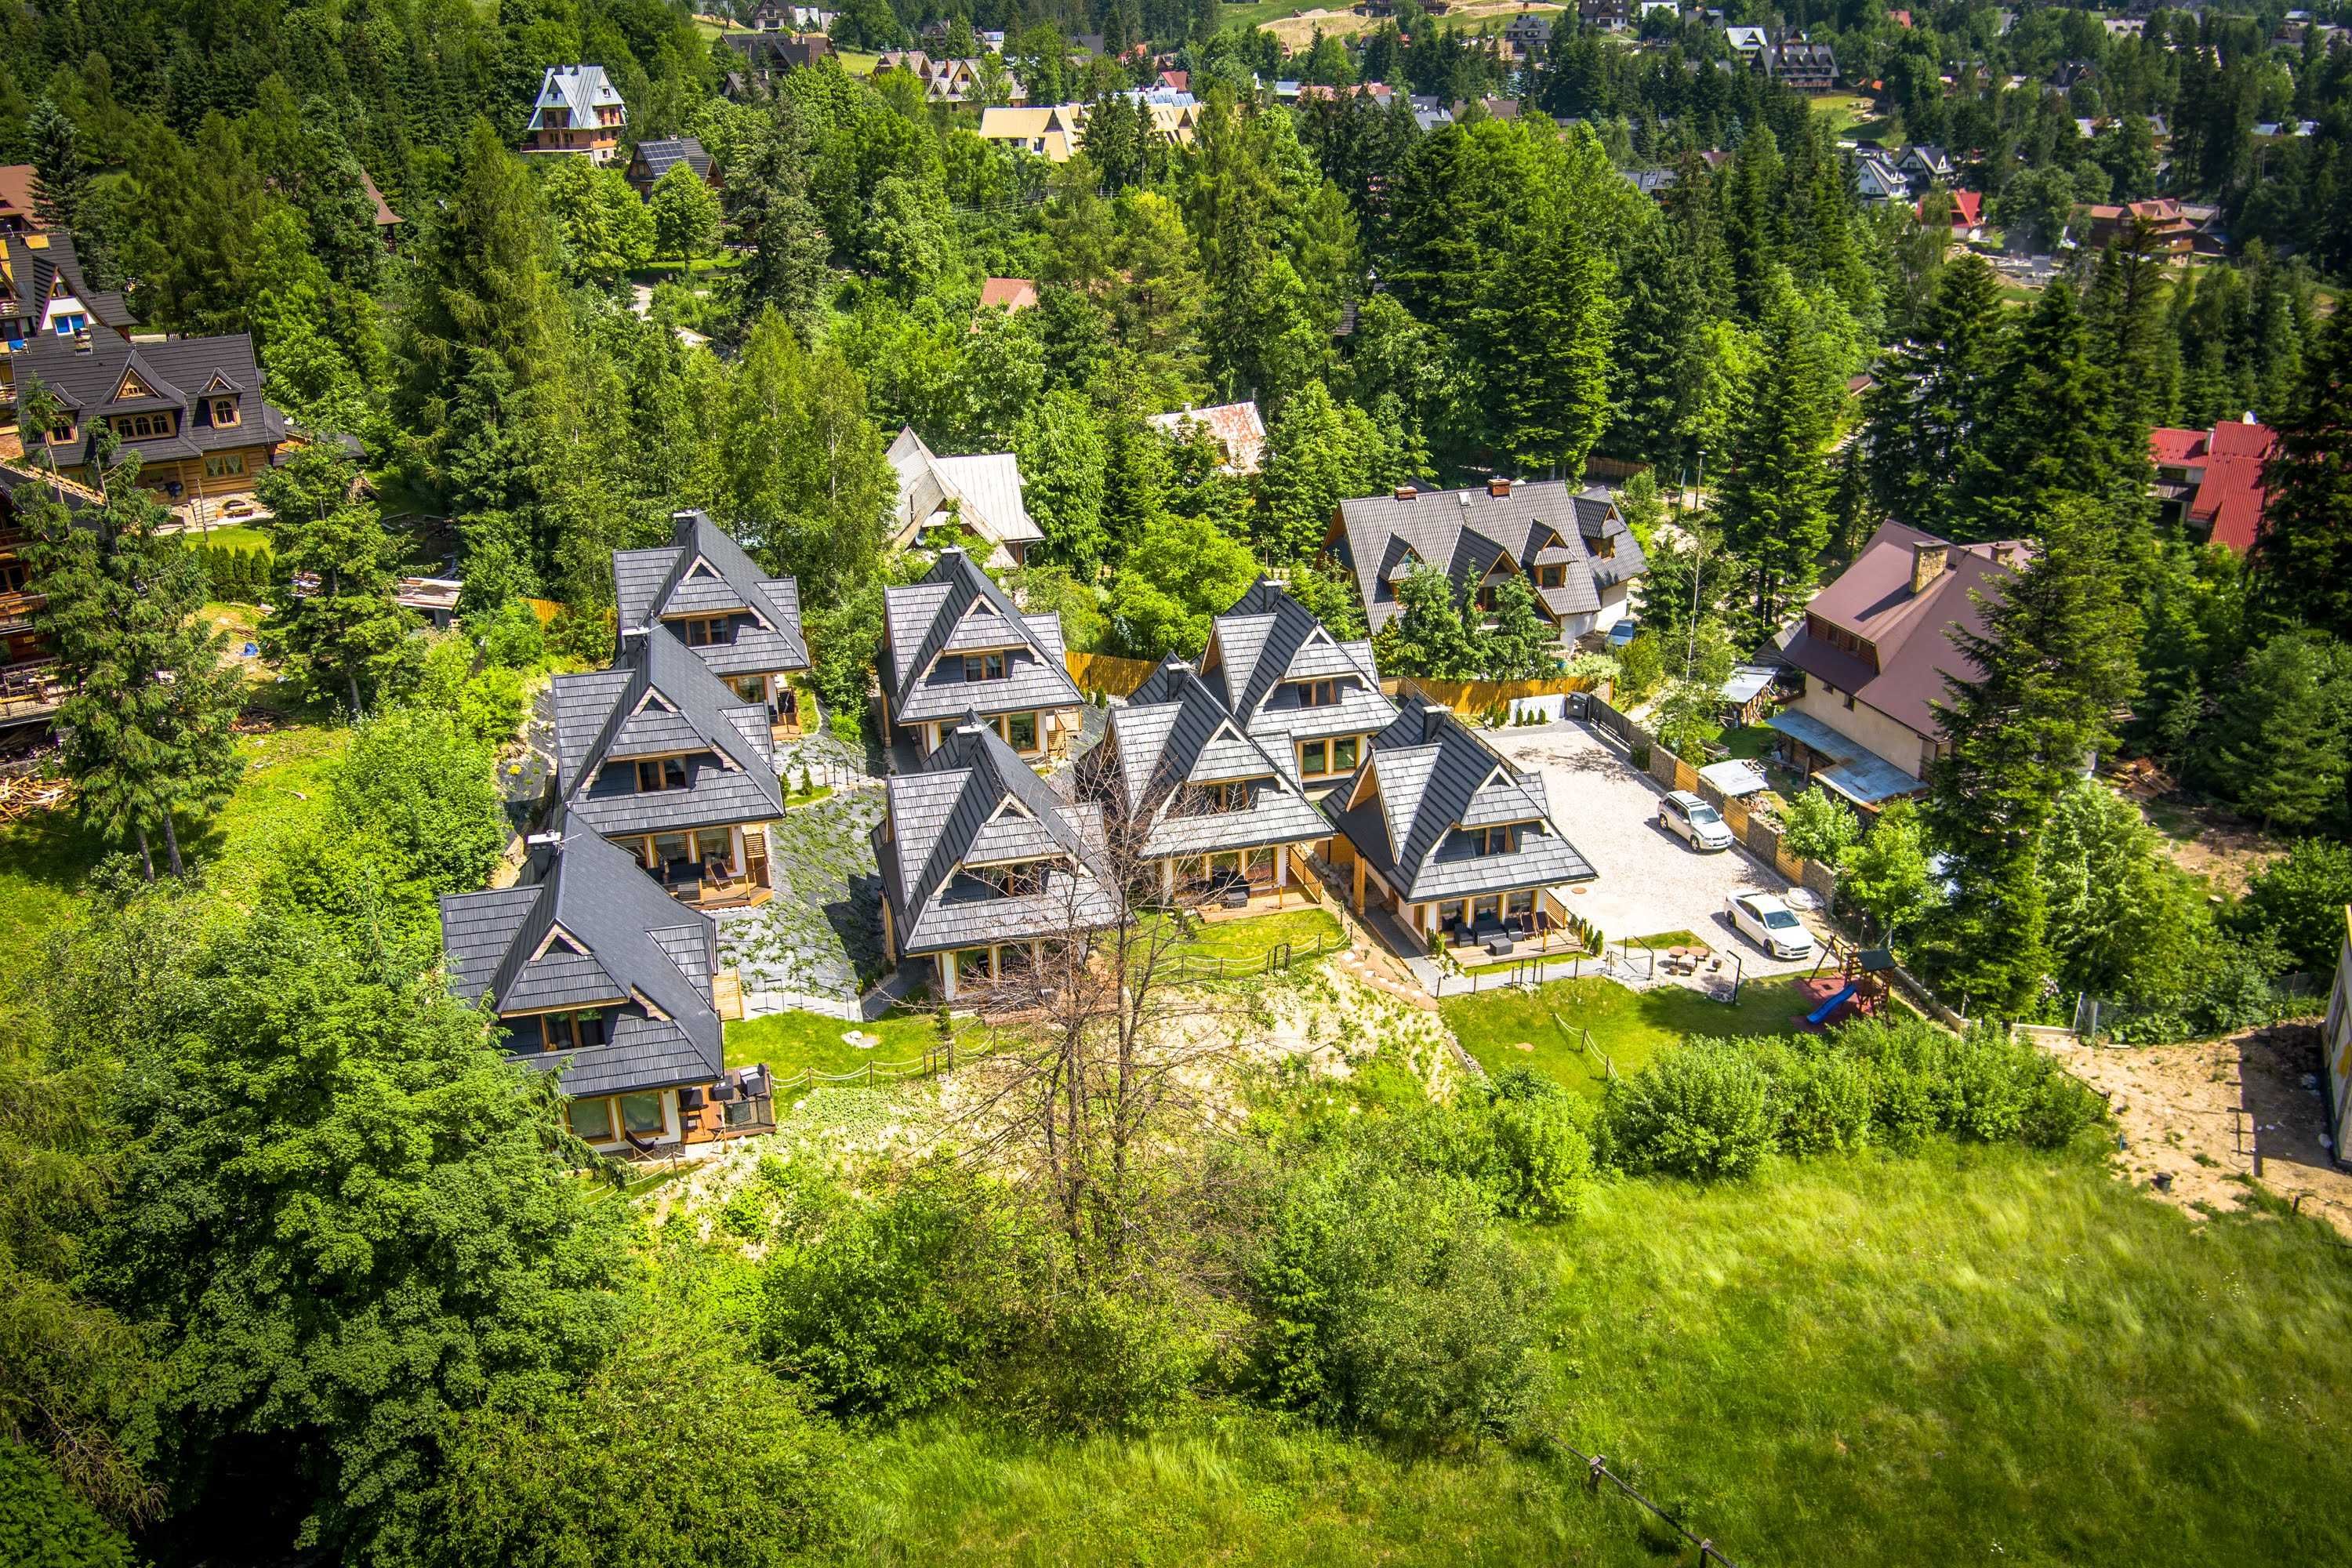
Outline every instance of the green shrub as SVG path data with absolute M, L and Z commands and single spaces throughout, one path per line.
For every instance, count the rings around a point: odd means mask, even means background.
M 1475 1182 L 1398 1164 L 1370 1144 L 1342 1139 L 1316 1150 L 1314 1159 L 1275 1176 L 1262 1222 L 1245 1237 L 1239 1273 L 1257 1322 L 1248 1355 L 1247 1387 L 1265 1402 L 1330 1425 L 1417 1447 L 1442 1447 L 1519 1428 L 1532 1403 L 1537 1380 L 1532 1333 L 1547 1289 L 1494 1226 L 1491 1205 Z
M 1574 1215 L 1594 1169 L 1594 1156 L 1589 1127 L 1589 1101 L 1527 1068 L 1512 1068 L 1497 1076 L 1486 1111 L 1495 1155 L 1490 1187 L 1502 1212 L 1525 1219 L 1560 1219 Z
M 133 1561 L 127 1541 L 65 1485 L 48 1463 L 34 1449 L 0 1437 L 0 1562 L 53 1568 L 129 1568 Z
M 1775 1110 L 1775 1144 L 1781 1152 L 1801 1156 L 1853 1151 L 1869 1143 L 1873 1120 L 1872 1072 L 1862 1061 L 1817 1039 L 1769 1043 L 1770 1048 L 1760 1051 L 1771 1080 L 1771 1095 Z
M 1700 1038 L 1662 1051 L 1634 1075 L 1611 1080 L 1605 1100 L 1612 1155 L 1624 1169 L 1710 1178 L 1748 1173 L 1773 1148 L 1774 1124 L 1770 1080 L 1753 1056 L 1736 1043 Z
M 484 616 L 468 616 L 467 628 L 482 657 L 491 664 L 512 671 L 531 668 L 546 656 L 545 628 L 529 603 L 520 598 L 509 598 Z

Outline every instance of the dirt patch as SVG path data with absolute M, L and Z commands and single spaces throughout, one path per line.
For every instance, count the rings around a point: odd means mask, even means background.
M 1261 29 L 1272 33 L 1288 52 L 1309 48 L 1318 30 L 1328 37 L 1342 37 L 1370 31 L 1381 26 L 1383 20 L 1359 15 L 1352 10 L 1317 8 L 1263 24 Z M 1454 6 L 1442 20 L 1444 26 L 1454 26 L 1526 13 L 1550 13 L 1563 10 L 1564 6 L 1542 4 L 1522 5 L 1517 0 L 1496 0 L 1492 3 Z
M 2284 842 L 2210 800 L 2179 790 L 2140 800 L 2144 816 L 2161 834 L 2170 857 L 2179 868 L 2207 881 L 2215 890 L 2242 895 L 2253 875 L 2287 851 Z
M 2316 1076 L 2322 1066 L 2317 1030 L 2307 1026 L 2282 1026 L 2213 1042 L 2152 1047 L 2048 1047 L 2073 1073 L 2107 1095 L 2126 1145 L 2117 1155 L 2118 1168 L 2134 1184 L 2193 1213 L 2246 1209 L 2256 1185 L 2322 1217 L 2352 1238 L 2352 1173 L 2338 1169 L 2322 1140 L 2326 1106 Z M 2171 1177 L 2168 1192 L 2154 1185 L 2159 1174 Z

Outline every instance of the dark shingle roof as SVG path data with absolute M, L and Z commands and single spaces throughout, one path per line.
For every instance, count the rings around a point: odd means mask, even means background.
M 1329 826 L 1301 793 L 1294 752 L 1286 745 L 1269 750 L 1253 739 L 1190 665 L 1172 658 L 1162 662 L 1127 706 L 1112 712 L 1106 742 L 1087 755 L 1089 788 L 1104 787 L 1122 815 L 1141 815 L 1150 823 L 1142 846 L 1146 855 L 1196 854 L 1317 840 L 1329 836 Z M 1183 816 L 1182 785 L 1264 779 L 1248 811 Z
M 976 712 L 985 715 L 1076 706 L 1083 700 L 1066 669 L 1058 615 L 1024 616 L 1008 595 L 961 550 L 948 550 L 919 584 L 885 590 L 884 676 L 892 693 L 891 718 L 894 724 L 922 723 Z M 1006 676 L 998 681 L 965 682 L 960 658 L 937 667 L 942 654 L 1009 647 Z
M 1518 773 L 1444 707 L 1412 706 L 1378 736 L 1353 780 L 1324 800 L 1323 812 L 1370 866 L 1411 903 L 1590 879 L 1595 871 L 1552 822 L 1543 775 Z M 1533 824 L 1509 854 L 1484 855 L 1463 829 L 1515 823 Z
M 281 443 L 287 436 L 284 416 L 264 401 L 251 337 L 244 333 L 134 343 L 109 332 L 92 331 L 85 347 L 51 336 L 36 336 L 14 361 L 17 385 L 37 377 L 76 417 L 76 439 L 54 448 L 58 463 L 70 467 L 88 459 L 91 427 L 105 415 L 178 410 L 177 433 L 168 437 L 122 440 L 121 448 L 150 461 L 196 457 L 215 450 Z M 222 426 L 213 419 L 213 403 L 222 397 L 235 399 L 235 423 Z M 117 396 L 132 374 L 152 395 Z
M 653 833 L 773 820 L 784 815 L 767 712 L 759 705 L 746 705 L 676 638 L 656 633 L 635 638 L 620 663 L 608 670 L 555 678 L 553 684 L 560 795 L 569 818 L 605 834 Z M 668 750 L 698 752 L 687 759 L 688 788 L 637 794 L 634 770 L 619 759 Z
M 1292 742 L 1333 735 L 1369 733 L 1384 726 L 1395 717 L 1395 708 L 1381 694 L 1369 641 L 1341 642 L 1277 583 L 1262 577 L 1228 612 L 1215 618 L 1201 667 L 1202 678 L 1253 735 L 1272 749 L 1287 751 Z M 1327 679 L 1339 682 L 1339 702 L 1302 708 L 1288 682 Z
M 698 510 L 674 512 L 672 543 L 655 549 L 614 552 L 613 565 L 618 632 L 625 646 L 635 628 L 683 644 L 682 629 L 661 619 L 664 616 L 734 614 L 732 642 L 694 648 L 696 655 L 719 676 L 734 676 L 797 670 L 809 668 L 795 579 L 767 576 L 731 536 Z
M 1105 925 L 1117 918 L 1118 903 L 1109 883 L 1101 809 L 1097 804 L 1068 802 L 1032 771 L 991 727 L 973 721 L 954 730 L 919 772 L 889 780 L 887 820 L 874 830 L 874 840 L 902 955 L 1056 935 L 1077 926 Z M 1056 868 L 1037 895 L 1006 897 L 962 871 L 968 864 L 1066 856 L 1076 869 Z
M 86 307 L 93 321 L 121 334 L 136 324 L 120 291 L 91 289 L 84 277 L 72 237 L 59 230 L 37 236 L 9 235 L 5 237 L 5 294 L 0 296 L 0 318 L 23 321 L 37 330 L 60 273 L 69 293 Z
M 520 1023 L 509 1036 L 508 1049 L 534 1068 L 563 1068 L 562 1087 L 572 1096 L 628 1092 L 714 1080 L 723 1066 L 722 1026 L 710 1003 L 710 983 L 717 961 L 715 927 L 708 916 L 677 904 L 625 852 L 591 832 L 574 831 L 548 858 L 538 883 L 440 899 L 440 912 L 450 985 L 466 1001 L 482 998 L 499 1015 L 594 1007 L 604 1015 L 608 1037 L 604 1045 L 579 1051 L 544 1052 L 535 1023 Z
M 691 137 L 641 141 L 635 150 L 632 163 L 643 162 L 645 181 L 649 184 L 656 182 L 679 163 L 684 163 L 706 184 L 710 178 L 711 160 L 698 139 Z
M 1604 488 L 1574 490 L 1563 481 L 1512 484 L 1504 495 L 1486 488 L 1353 499 L 1341 502 L 1339 555 L 1356 576 L 1370 628 L 1376 632 L 1400 612 L 1393 584 L 1415 562 L 1444 572 L 1459 583 L 1466 572 L 1474 584 L 1506 555 L 1527 574 L 1530 588 L 1556 618 L 1591 613 L 1600 608 L 1600 591 L 1646 573 L 1646 561 Z M 1538 587 L 1533 570 L 1540 554 L 1543 563 L 1564 566 L 1561 586 Z

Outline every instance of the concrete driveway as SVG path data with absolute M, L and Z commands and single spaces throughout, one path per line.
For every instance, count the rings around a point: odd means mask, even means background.
M 1537 727 L 1504 728 L 1483 733 L 1517 766 L 1544 774 L 1554 821 L 1599 874 L 1570 895 L 1570 907 L 1600 926 L 1610 942 L 1688 930 L 1722 953 L 1739 952 L 1747 975 L 1808 972 L 1815 961 L 1771 961 L 1756 943 L 1735 932 L 1724 909 L 1732 892 L 1754 889 L 1784 895 L 1789 883 L 1742 848 L 1700 854 L 1657 825 L 1658 801 L 1665 792 L 1582 721 Z M 1819 923 L 1801 911 L 1820 944 Z

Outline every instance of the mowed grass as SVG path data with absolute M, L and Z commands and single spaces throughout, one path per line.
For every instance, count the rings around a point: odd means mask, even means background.
M 840 1074 L 865 1068 L 871 1061 L 890 1067 L 918 1061 L 941 1042 L 934 1014 L 895 1015 L 874 1022 L 854 1024 L 842 1019 L 803 1011 L 790 1011 L 726 1024 L 724 1062 L 730 1069 L 763 1062 L 777 1075 L 787 1078 L 806 1068 L 824 1074 Z M 861 1049 L 843 1037 L 853 1029 L 880 1037 L 878 1046 Z
M 237 750 L 247 767 L 235 796 L 201 835 L 183 835 L 183 854 L 202 866 L 208 886 L 237 901 L 249 901 L 278 846 L 313 825 L 323 809 L 328 770 L 348 746 L 347 730 L 297 727 L 237 740 Z M 70 808 L 40 814 L 0 829 L 0 966 L 34 956 L 45 934 L 69 916 L 105 847 Z M 163 843 L 158 834 L 150 840 L 160 872 L 165 865 Z
M 1286 942 L 1299 955 L 1312 952 L 1319 942 L 1327 950 L 1339 943 L 1343 933 L 1337 919 L 1324 908 L 1311 906 L 1278 910 L 1238 920 L 1202 922 L 1175 952 L 1186 960 L 1223 960 L 1232 964 L 1261 963 L 1270 952 Z
M 1937 1144 L 1920 1153 L 1777 1163 L 1756 1181 L 1714 1187 L 1632 1180 L 1601 1188 L 1577 1221 L 1520 1234 L 1557 1289 L 1545 1330 L 1551 1386 L 1540 1426 L 1616 1466 L 1739 1563 L 2228 1563 L 2240 1568 L 2328 1561 L 2352 1542 L 2352 1447 L 2342 1443 L 2343 1346 L 2352 1333 L 2352 1251 L 2312 1221 L 2259 1218 L 2197 1222 L 2128 1190 L 2087 1159 Z M 891 1563 L 1599 1564 L 1633 1568 L 1672 1561 L 1630 1501 L 1595 1491 L 1538 1446 L 1412 1458 L 1233 1410 L 1157 1437 L 1040 1444 L 939 1424 L 872 1441 L 852 1458 L 852 1561 Z
M 259 529 L 230 523 L 215 523 L 207 530 L 194 529 L 186 531 L 180 537 L 191 547 L 208 545 L 215 549 L 239 551 L 257 550 L 266 552 L 270 551 L 270 537 Z
M 1584 1029 L 1622 1074 L 1631 1074 L 1667 1044 L 1688 1035 L 1746 1036 L 1791 1032 L 1791 1018 L 1807 1011 L 1791 980 L 1751 981 L 1744 984 L 1736 1005 L 1716 1002 L 1689 988 L 1667 984 L 1640 993 L 1607 979 L 1588 978 L 1549 983 L 1530 992 L 1513 988 L 1450 998 L 1440 1003 L 1441 1015 L 1470 1054 L 1492 1073 L 1509 1067 L 1528 1067 L 1583 1092 L 1598 1095 L 1604 1075 L 1601 1066 L 1584 1049 L 1575 1032 Z M 1569 1031 L 1568 1038 L 1554 1022 L 1554 1014 Z

